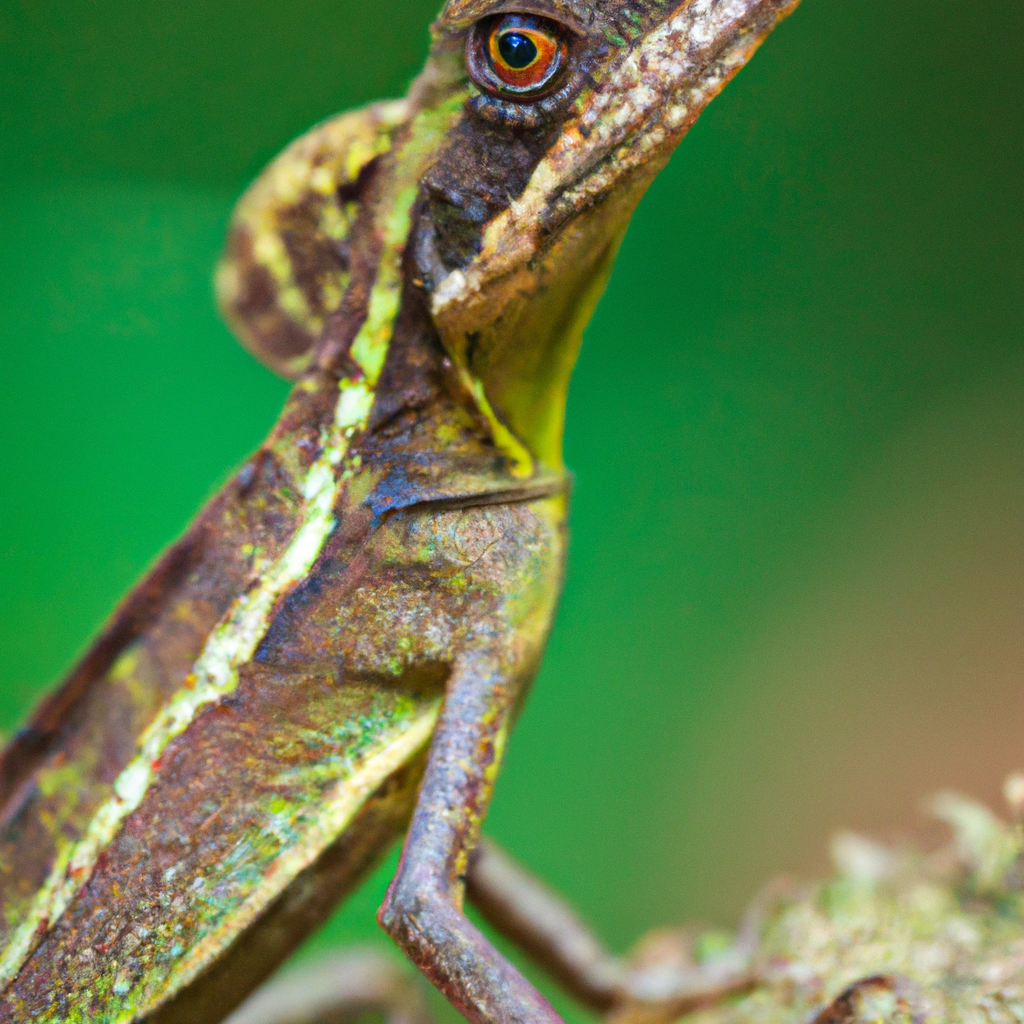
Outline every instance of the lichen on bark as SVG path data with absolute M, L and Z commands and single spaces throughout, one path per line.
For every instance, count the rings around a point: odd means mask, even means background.
M 746 991 L 679 1019 L 689 1024 L 912 1024 L 1019 1024 L 1024 1021 L 1024 829 L 1020 812 L 1024 804 L 1024 780 L 1014 777 L 1006 785 L 1012 820 L 1004 821 L 983 806 L 960 796 L 945 794 L 932 801 L 932 810 L 952 828 L 951 844 L 933 853 L 889 848 L 847 833 L 833 841 L 834 876 L 821 884 L 777 886 L 762 920 L 755 959 L 755 983 Z

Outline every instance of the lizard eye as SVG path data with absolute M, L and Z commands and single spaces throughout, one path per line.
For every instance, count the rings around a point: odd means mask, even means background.
M 504 14 L 477 22 L 468 42 L 468 65 L 471 75 L 478 86 L 488 93 L 510 99 L 532 100 L 549 92 L 558 82 L 565 67 L 568 48 L 568 31 L 557 22 L 538 16 L 518 14 Z

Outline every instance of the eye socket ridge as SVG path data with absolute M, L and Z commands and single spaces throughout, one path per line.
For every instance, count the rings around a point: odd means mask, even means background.
M 514 101 L 531 101 L 547 95 L 558 86 L 565 74 L 569 61 L 570 30 L 559 22 L 533 14 L 507 13 L 481 19 L 472 29 L 467 45 L 467 66 L 473 81 L 485 92 L 493 96 Z

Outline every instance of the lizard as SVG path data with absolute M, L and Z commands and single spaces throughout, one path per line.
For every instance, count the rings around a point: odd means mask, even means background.
M 570 478 L 561 458 L 567 388 L 582 338 L 636 204 L 698 115 L 796 3 L 788 0 L 448 0 L 433 28 L 429 60 L 405 96 L 328 119 L 284 150 L 237 204 L 216 281 L 221 310 L 244 346 L 295 385 L 272 432 L 116 610 L 92 647 L 0 756 L 0 1021 L 217 1022 L 233 1010 L 404 835 L 403 855 L 378 920 L 411 960 L 469 1022 L 560 1021 L 550 1005 L 464 914 L 466 895 L 592 1006 L 605 1010 L 633 994 L 623 970 L 556 900 L 549 919 L 522 910 L 522 896 L 542 892 L 480 834 L 509 734 L 542 656 L 564 575 Z

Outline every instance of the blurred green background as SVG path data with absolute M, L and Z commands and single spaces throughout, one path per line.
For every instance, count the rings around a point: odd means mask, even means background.
M 933 789 L 953 786 L 995 802 L 1004 773 L 1024 766 L 1024 354 L 1021 330 L 1024 234 L 1024 6 L 999 0 L 806 0 L 700 121 L 640 208 L 586 342 L 571 398 L 566 458 L 577 473 L 569 582 L 547 660 L 511 748 L 488 829 L 578 904 L 616 948 L 627 946 L 645 927 L 693 918 L 727 925 L 769 875 L 823 869 L 829 835 L 841 825 L 892 836 L 917 827 L 919 801 Z M 122 593 L 271 425 L 287 389 L 236 347 L 211 307 L 209 276 L 233 198 L 283 144 L 315 121 L 343 107 L 402 92 L 422 59 L 436 1 L 212 0 L 190 5 L 103 0 L 7 1 L 0 8 L 0 695 L 0 728 L 9 730 L 72 661 Z M 373 921 L 386 870 L 341 912 L 318 943 L 355 939 L 385 943 Z

